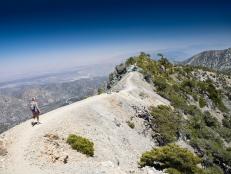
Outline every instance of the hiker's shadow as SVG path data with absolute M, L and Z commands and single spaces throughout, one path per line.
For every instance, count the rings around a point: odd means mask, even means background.
M 38 122 L 31 122 L 31 125 L 34 126 L 42 123 Z

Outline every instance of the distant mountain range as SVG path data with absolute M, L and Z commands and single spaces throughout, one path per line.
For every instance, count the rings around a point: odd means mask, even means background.
M 222 71 L 230 71 L 231 69 L 231 48 L 227 48 L 229 49 L 219 50 L 214 50 L 204 51 L 198 54 L 197 54 L 190 58 L 182 62 L 182 63 L 186 65 L 199 66 L 206 67 L 217 70 Z

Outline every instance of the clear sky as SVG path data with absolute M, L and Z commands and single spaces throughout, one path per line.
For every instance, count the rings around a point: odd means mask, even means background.
M 112 62 L 117 59 L 136 54 L 141 51 L 152 53 L 156 51 L 162 51 L 177 58 L 186 58 L 200 51 L 208 49 L 221 49 L 231 47 L 231 2 L 222 0 L 195 0 L 191 1 L 171 0 L 77 0 L 22 0 L 18 1 L 10 0 L 0 2 L 0 80 L 16 78 L 20 74 L 32 74 L 56 71 L 65 68 L 88 64 L 92 64 L 106 62 Z

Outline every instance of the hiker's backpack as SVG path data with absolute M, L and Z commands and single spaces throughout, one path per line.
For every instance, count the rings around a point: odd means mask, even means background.
M 30 108 L 33 113 L 34 113 L 38 111 L 35 104 L 31 104 L 31 107 Z

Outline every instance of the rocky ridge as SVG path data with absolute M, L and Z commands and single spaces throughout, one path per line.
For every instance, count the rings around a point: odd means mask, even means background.
M 182 63 L 186 65 L 199 66 L 210 68 L 216 70 L 223 71 L 227 71 L 231 69 L 231 48 L 227 48 L 229 49 L 219 50 L 215 50 L 205 51 L 198 54 L 188 59 L 183 62 Z

